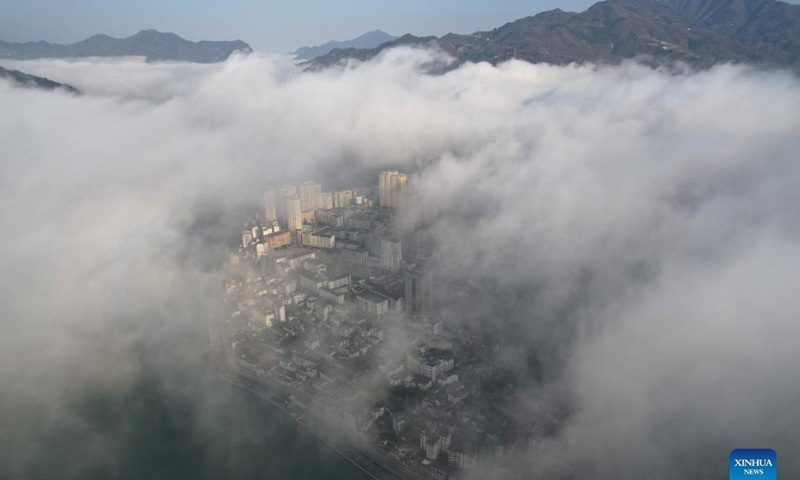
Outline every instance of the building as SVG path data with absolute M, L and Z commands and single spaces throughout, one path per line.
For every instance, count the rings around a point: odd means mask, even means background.
M 453 351 L 453 340 L 439 336 L 435 336 L 430 338 L 426 341 L 427 346 L 431 349 L 446 351 Z
M 334 304 L 343 304 L 345 300 L 346 287 L 343 291 L 339 290 L 349 285 L 351 281 L 350 275 L 344 275 L 339 277 L 331 278 L 323 273 L 319 274 L 305 270 L 300 272 L 299 277 L 298 285 L 301 289 L 316 295 L 325 300 Z
M 361 249 L 345 249 L 340 251 L 340 258 L 345 261 L 361 265 L 365 265 L 367 263 L 368 255 L 368 251 Z M 344 245 L 338 242 L 337 242 L 337 245 Z
M 395 271 L 400 270 L 402 261 L 402 243 L 399 241 L 391 240 L 383 238 L 380 243 L 380 250 L 381 264 L 383 268 Z
M 432 460 L 436 460 L 440 453 L 447 453 L 450 447 L 452 439 L 452 429 L 447 429 L 441 426 L 440 426 L 430 430 L 423 430 L 420 435 L 420 447 L 425 453 L 427 459 Z
M 302 233 L 301 240 L 302 245 L 311 247 L 331 249 L 335 248 L 335 242 L 336 238 L 334 234 L 330 233 Z
M 302 211 L 301 214 L 301 219 L 303 224 L 311 224 L 315 223 L 316 219 L 316 218 L 315 214 L 316 210 L 310 210 L 308 211 Z
M 253 240 L 252 230 L 244 230 L 242 233 L 242 244 L 244 248 L 248 248 L 252 242 Z
M 275 192 L 272 188 L 264 192 L 265 220 L 270 221 L 277 220 L 277 214 L 275 198 Z
M 297 191 L 296 186 L 290 185 L 284 185 L 278 189 L 274 189 L 277 220 L 282 224 L 286 225 L 288 222 L 286 207 L 286 198 L 297 197 Z
M 454 359 L 440 359 L 433 357 L 423 357 L 416 354 L 408 354 L 406 357 L 406 367 L 412 372 L 425 377 L 430 378 L 436 383 L 437 378 L 453 369 L 454 363 Z
M 285 307 L 282 301 L 275 299 L 267 299 L 265 302 L 265 322 L 267 328 L 271 328 L 275 322 L 286 322 L 286 318 Z
M 321 210 L 316 211 L 316 222 L 334 227 L 334 228 L 341 229 L 345 227 L 347 219 L 349 218 L 349 213 L 346 209 L 336 208 L 337 209 Z
M 464 469 L 475 469 L 477 464 L 477 449 L 473 447 L 474 448 L 454 448 L 448 452 L 448 462 L 451 466 L 455 466 Z
M 453 404 L 458 404 L 465 400 L 470 395 L 467 387 L 460 382 L 457 381 L 450 384 L 446 388 L 447 400 Z
M 358 308 L 378 316 L 385 314 L 389 309 L 389 299 L 377 293 L 368 290 L 364 290 L 356 294 L 356 304 Z
M 287 225 L 289 230 L 300 230 L 302 227 L 302 217 L 301 200 L 296 196 L 286 198 L 286 207 Z
M 262 237 L 267 235 L 281 231 L 280 226 L 277 220 L 269 220 L 265 221 L 261 229 Z
M 292 236 L 291 231 L 285 230 L 270 234 L 265 236 L 264 240 L 267 246 L 267 250 L 274 250 L 281 247 L 289 245 L 292 243 Z
M 288 269 L 294 269 L 302 266 L 304 262 L 310 259 L 313 259 L 317 256 L 314 252 L 306 250 L 291 250 L 276 257 L 275 260 L 276 265 L 285 264 Z
M 333 290 L 350 285 L 351 281 L 350 275 L 344 275 L 337 277 L 331 278 L 324 274 L 316 274 L 305 270 L 300 272 L 299 277 L 299 286 L 305 290 L 315 293 L 320 289 L 326 289 Z
M 401 208 L 405 202 L 405 198 L 407 182 L 407 174 L 401 173 L 397 171 L 386 171 L 379 174 L 379 204 L 381 207 L 394 208 Z
M 322 195 L 321 184 L 311 181 L 301 183 L 298 187 L 301 211 L 311 211 L 322 208 Z
M 318 209 L 329 210 L 334 208 L 333 193 L 329 192 L 326 192 L 321 194 L 321 203 Z
M 433 316 L 434 310 L 433 284 L 434 280 L 433 271 L 427 268 L 412 268 L 404 271 L 405 295 L 405 299 L 404 303 L 406 310 L 417 316 L 424 317 L 429 317 Z
M 406 425 L 408 421 L 408 419 L 405 412 L 396 412 L 392 413 L 392 423 L 393 429 L 396 434 L 400 434 Z
M 354 196 L 353 191 L 348 189 L 335 192 L 334 197 L 334 207 L 339 208 L 347 208 L 352 205 Z
M 410 317 L 412 318 L 405 318 L 403 323 L 406 328 L 419 334 L 426 336 L 431 336 L 440 335 L 442 332 L 442 321 L 434 319 L 428 318 Z

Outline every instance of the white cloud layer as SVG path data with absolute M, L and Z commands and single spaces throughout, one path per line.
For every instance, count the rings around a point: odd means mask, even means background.
M 502 287 L 524 288 L 532 297 L 511 319 L 501 312 L 484 321 L 513 322 L 537 349 L 553 334 L 567 346 L 565 371 L 553 383 L 565 388 L 577 409 L 536 463 L 541 479 L 574 473 L 581 478 L 717 478 L 724 475 L 728 450 L 740 447 L 777 448 L 783 474 L 800 473 L 800 460 L 791 456 L 800 449 L 800 359 L 800 305 L 795 301 L 800 265 L 800 82 L 792 74 L 725 65 L 704 72 L 676 74 L 631 64 L 616 67 L 470 64 L 438 77 L 422 74 L 420 65 L 440 58 L 438 53 L 399 49 L 358 67 L 301 73 L 284 57 L 237 56 L 220 65 L 146 64 L 137 59 L 11 62 L 3 65 L 71 84 L 86 93 L 82 96 L 17 89 L 0 82 L 0 227 L 5 233 L 0 240 L 0 329 L 0 380 L 16 393 L 56 409 L 57 400 L 71 394 L 64 378 L 106 378 L 121 390 L 139 365 L 123 347 L 107 353 L 92 341 L 123 345 L 169 328 L 146 317 L 149 305 L 160 313 L 186 310 L 167 305 L 171 296 L 192 302 L 180 282 L 163 276 L 181 258 L 216 254 L 223 245 L 192 239 L 210 232 L 185 232 L 206 205 L 243 205 L 269 183 L 360 168 L 369 173 L 389 166 L 411 171 L 415 197 L 403 223 L 432 237 L 442 278 L 494 279 Z M 118 318 L 135 323 L 130 338 L 119 338 Z

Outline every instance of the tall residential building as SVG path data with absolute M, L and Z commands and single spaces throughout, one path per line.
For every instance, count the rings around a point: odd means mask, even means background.
M 322 195 L 321 184 L 310 181 L 299 184 L 298 188 L 301 211 L 309 211 L 318 209 L 322 207 Z
M 381 173 L 379 177 L 379 204 L 381 207 L 396 208 L 400 208 L 404 205 L 407 183 L 407 174 L 401 173 L 397 171 L 387 171 Z
M 396 241 L 383 238 L 380 244 L 380 254 L 382 267 L 388 269 L 396 271 L 401 269 L 402 255 L 402 243 L 398 240 Z
M 333 193 L 329 192 L 324 192 L 321 196 L 320 206 L 318 208 L 325 210 L 329 210 L 334 208 L 333 197 Z
M 433 287 L 434 277 L 432 269 L 422 268 L 412 268 L 404 271 L 405 295 L 405 304 L 406 310 L 420 317 L 432 317 L 434 312 L 434 304 Z
M 334 195 L 334 207 L 339 208 L 346 208 L 351 206 L 353 199 L 353 191 L 348 189 L 346 190 L 337 191 Z
M 286 199 L 288 198 L 297 196 L 297 190 L 295 185 L 284 185 L 275 192 L 275 202 L 277 218 L 278 221 L 285 225 L 288 224 L 288 219 L 286 209 Z
M 270 221 L 277 219 L 277 214 L 275 198 L 275 192 L 272 188 L 264 192 L 265 218 L 265 220 Z
M 302 222 L 303 224 L 302 216 L 301 201 L 297 196 L 286 198 L 286 207 L 287 225 L 289 230 L 298 230 L 302 229 Z

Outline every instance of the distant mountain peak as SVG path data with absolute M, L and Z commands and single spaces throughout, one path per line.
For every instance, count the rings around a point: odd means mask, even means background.
M 132 37 L 137 38 L 157 38 L 172 39 L 176 39 L 185 40 L 176 34 L 171 32 L 161 32 L 157 30 L 153 29 L 146 29 L 138 32 Z
M 293 52 L 298 59 L 309 60 L 327 54 L 336 49 L 347 49 L 351 48 L 360 49 L 368 49 L 377 47 L 382 44 L 395 40 L 395 37 L 379 29 L 365 33 L 353 39 L 342 41 L 331 41 L 321 45 L 310 47 L 302 47 Z
M 229 41 L 207 41 L 193 42 L 182 38 L 174 33 L 162 32 L 152 29 L 144 29 L 132 36 L 118 39 L 104 34 L 96 34 L 82 41 L 67 45 L 51 44 L 47 42 L 8 43 L 0 42 L 0 58 L 19 59 L 92 57 L 133 56 L 143 56 L 149 61 L 181 61 L 203 63 L 212 63 L 224 61 L 235 51 L 247 53 L 252 51 L 251 47 L 241 40 Z

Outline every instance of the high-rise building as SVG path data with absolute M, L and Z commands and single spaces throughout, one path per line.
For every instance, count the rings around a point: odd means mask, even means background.
M 297 196 L 286 198 L 286 207 L 287 225 L 289 230 L 300 230 L 302 227 L 302 216 L 301 201 Z
M 346 190 L 337 191 L 334 195 L 334 207 L 339 208 L 346 208 L 351 206 L 353 199 L 353 191 L 348 189 Z
M 275 197 L 275 192 L 272 188 L 264 192 L 265 216 L 265 220 L 270 221 L 277 219 L 277 215 Z
M 329 192 L 324 192 L 326 193 L 322 193 L 320 202 L 322 202 L 318 208 L 325 210 L 329 210 L 334 208 L 333 197 L 333 193 Z
M 424 267 L 420 268 L 409 268 L 404 272 L 405 294 L 405 299 L 404 303 L 407 311 L 421 317 L 432 317 L 434 312 L 434 303 L 433 288 L 434 276 L 432 270 Z
M 284 185 L 275 191 L 275 201 L 277 220 L 283 224 L 288 224 L 288 219 L 286 209 L 286 198 L 297 196 L 297 188 L 293 185 Z
M 379 174 L 379 204 L 381 207 L 394 208 L 401 208 L 405 202 L 405 198 L 407 182 L 407 174 L 401 173 L 397 171 L 386 171 Z
M 402 255 L 402 243 L 398 240 L 391 240 L 385 238 L 381 239 L 380 248 L 381 264 L 383 268 L 397 271 L 401 269 Z
M 301 211 L 309 211 L 318 209 L 322 207 L 322 192 L 320 183 L 308 181 L 300 184 L 298 187 Z

